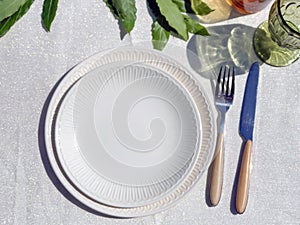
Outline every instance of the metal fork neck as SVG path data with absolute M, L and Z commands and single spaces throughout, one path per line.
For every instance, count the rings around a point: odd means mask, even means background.
M 222 109 L 220 109 L 220 118 L 219 129 L 219 133 L 224 133 L 225 122 L 226 118 L 226 111 L 229 109 L 226 107 L 222 107 Z

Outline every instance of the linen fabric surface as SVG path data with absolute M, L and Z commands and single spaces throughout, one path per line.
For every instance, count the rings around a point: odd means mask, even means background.
M 90 210 L 70 195 L 59 182 L 47 160 L 43 135 L 43 122 L 52 91 L 57 82 L 75 65 L 92 55 L 110 48 L 116 48 L 123 44 L 150 42 L 152 19 L 147 10 L 146 1 L 137 1 L 137 20 L 134 30 L 122 40 L 118 23 L 103 2 L 90 0 L 86 1 L 72 0 L 74 1 L 60 1 L 56 17 L 49 34 L 42 28 L 41 21 L 42 1 L 35 1 L 28 13 L 0 40 L 0 152 L 0 224 L 45 224 L 50 225 L 63 224 L 67 225 L 86 224 L 145 224 L 149 225 L 172 224 L 300 224 L 300 179 L 300 159 L 299 155 L 300 145 L 300 111 L 299 96 L 300 84 L 299 61 L 285 68 L 276 68 L 261 63 L 253 143 L 252 166 L 248 204 L 244 215 L 236 215 L 234 211 L 233 187 L 236 181 L 236 173 L 242 141 L 238 133 L 239 118 L 247 72 L 243 67 L 236 78 L 236 93 L 234 103 L 227 115 L 225 146 L 224 180 L 221 200 L 218 206 L 210 207 L 207 197 L 207 172 L 196 185 L 178 204 L 160 213 L 140 218 L 122 219 L 112 218 Z M 269 7 L 262 11 L 248 16 L 232 14 L 231 18 L 213 23 L 205 24 L 212 32 L 223 31 L 221 38 L 237 36 L 236 41 L 243 37 L 243 30 L 234 28 L 247 28 L 247 31 L 254 31 L 257 26 L 268 17 Z M 221 48 L 216 39 L 206 39 L 192 36 L 188 42 L 171 37 L 169 44 L 185 50 L 215 52 L 215 56 L 222 57 Z M 182 56 L 200 76 L 205 74 L 204 67 L 217 62 L 210 58 L 205 60 L 205 54 L 199 56 L 199 63 L 189 61 L 188 51 L 182 51 L 187 54 Z M 229 46 L 240 45 L 243 54 L 248 56 L 252 54 L 251 49 L 245 49 L 242 45 L 229 38 L 226 42 Z M 241 58 L 237 57 L 232 62 L 241 65 L 245 65 Z M 225 54 L 223 61 L 230 60 Z

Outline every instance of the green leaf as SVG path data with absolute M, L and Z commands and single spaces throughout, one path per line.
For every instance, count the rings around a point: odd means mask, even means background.
M 165 29 L 158 21 L 160 19 L 157 19 L 153 22 L 152 27 L 152 43 L 154 48 L 160 50 L 162 50 L 166 45 L 169 39 L 170 33 L 170 32 Z
M 186 4 L 185 0 L 172 0 L 173 2 L 174 3 L 175 3 L 181 12 L 186 12 Z
M 168 23 L 178 34 L 180 36 L 185 40 L 189 39 L 188 38 L 188 33 L 187 28 L 185 23 L 184 18 L 179 9 L 177 5 L 171 0 L 156 0 L 158 6 L 161 13 L 165 18 Z
M 19 9 L 19 10 L 9 17 L 5 19 L 0 22 L 0 37 L 2 37 L 16 22 L 17 21 L 27 12 L 34 1 L 35 0 L 27 0 Z
M 197 34 L 205 36 L 208 36 L 209 34 L 206 28 L 197 22 L 197 21 L 186 15 L 184 15 L 185 23 L 186 21 L 187 28 L 190 33 Z
M 55 17 L 58 4 L 58 0 L 44 0 L 43 7 L 42 18 L 42 22 L 44 26 L 47 31 L 50 31 L 50 28 L 53 21 Z
M 136 14 L 137 10 L 135 4 L 135 0 L 112 0 L 113 6 L 117 11 L 119 16 L 123 23 L 126 31 L 129 33 L 131 32 L 134 26 L 136 19 Z
M 110 10 L 112 14 L 113 14 L 116 19 L 118 19 L 120 17 L 118 13 L 118 12 L 114 6 L 112 2 L 112 0 L 103 0 L 106 5 Z
M 191 7 L 195 14 L 198 15 L 202 16 L 207 15 L 213 11 L 214 11 L 214 10 L 210 8 L 207 4 L 200 0 L 191 0 Z
M 27 0 L 0 0 L 0 21 L 1 21 L 6 18 L 14 14 Z

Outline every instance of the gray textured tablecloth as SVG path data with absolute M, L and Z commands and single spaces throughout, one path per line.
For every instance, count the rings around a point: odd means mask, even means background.
M 242 69 L 236 80 L 236 95 L 234 104 L 228 113 L 226 129 L 224 183 L 221 201 L 217 207 L 209 207 L 206 196 L 206 173 L 192 190 L 176 205 L 168 210 L 154 215 L 141 218 L 123 219 L 108 218 L 95 214 L 74 199 L 61 187 L 46 160 L 43 138 L 43 123 L 46 107 L 51 91 L 60 78 L 77 63 L 94 54 L 109 48 L 116 48 L 128 40 L 121 41 L 118 24 L 102 1 L 60 1 L 58 11 L 50 33 L 45 32 L 41 25 L 40 15 L 42 10 L 42 1 L 35 1 L 30 10 L 0 41 L 0 187 L 0 224 L 30 224 L 45 225 L 64 224 L 68 225 L 83 224 L 186 224 L 300 224 L 300 159 L 299 155 L 300 147 L 300 94 L 300 66 L 299 61 L 285 68 L 277 68 L 262 64 L 259 85 L 253 151 L 250 194 L 246 212 L 242 215 L 235 215 L 232 205 L 232 199 L 240 150 L 242 141 L 238 133 L 238 124 L 246 76 Z M 220 51 L 227 45 L 220 46 L 222 38 L 237 35 L 236 41 L 243 36 L 243 30 L 252 31 L 268 16 L 269 7 L 254 15 L 240 16 L 234 13 L 229 19 L 205 25 L 216 33 L 222 31 L 224 36 L 206 43 L 205 48 L 198 45 L 203 39 L 193 36 L 187 43 L 171 37 L 170 44 L 196 52 L 203 49 L 207 52 L 216 51 L 214 59 L 205 58 L 205 52 L 201 55 L 199 65 L 195 62 L 191 62 L 192 67 L 198 72 L 204 71 L 210 63 L 215 63 L 217 58 L 230 59 Z M 137 1 L 138 12 L 136 25 L 131 35 L 131 42 L 151 41 L 151 26 L 152 20 L 146 8 L 146 1 Z M 243 54 L 251 55 L 251 49 L 244 49 Z M 235 41 L 229 38 L 226 43 L 232 46 Z M 241 65 L 246 63 L 232 60 Z

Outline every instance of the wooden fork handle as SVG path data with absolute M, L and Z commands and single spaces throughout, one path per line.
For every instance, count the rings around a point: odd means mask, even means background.
M 239 177 L 237 191 L 236 202 L 236 206 L 237 212 L 241 214 L 245 211 L 248 199 L 249 186 L 250 180 L 250 165 L 251 157 L 252 145 L 252 141 L 248 140 L 245 145 L 242 160 Z
M 219 133 L 218 135 L 216 149 L 216 153 L 215 157 L 213 161 L 212 170 L 211 182 L 210 189 L 210 198 L 211 204 L 215 206 L 219 203 L 221 195 L 223 179 L 223 174 L 224 154 L 224 135 L 223 133 Z

